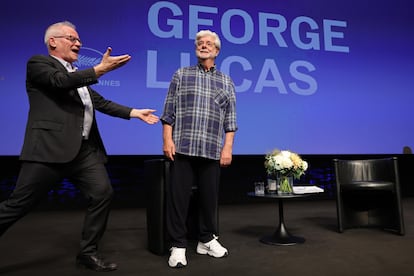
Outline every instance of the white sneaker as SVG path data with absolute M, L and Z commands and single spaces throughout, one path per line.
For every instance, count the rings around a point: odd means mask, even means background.
M 197 248 L 196 251 L 198 254 L 203 254 L 203 255 L 207 254 L 213 257 L 218 258 L 224 257 L 228 255 L 228 250 L 221 245 L 217 240 L 218 237 L 214 237 L 212 240 L 206 243 L 198 242 Z
M 187 264 L 186 255 L 185 257 L 186 249 L 187 248 L 181 248 L 173 247 L 169 250 L 171 251 L 170 256 L 168 262 L 169 266 L 173 268 L 181 268 L 186 266 Z

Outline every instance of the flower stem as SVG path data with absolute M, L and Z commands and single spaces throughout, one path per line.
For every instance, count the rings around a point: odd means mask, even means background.
M 284 193 L 289 193 L 293 192 L 292 186 L 291 186 L 289 177 L 287 176 L 281 176 L 280 179 L 280 183 L 279 190 Z

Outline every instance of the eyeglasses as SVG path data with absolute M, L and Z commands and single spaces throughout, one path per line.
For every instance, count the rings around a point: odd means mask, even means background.
M 64 38 L 71 42 L 71 43 L 75 44 L 77 42 L 81 43 L 79 44 L 82 45 L 82 43 L 80 39 L 76 37 L 70 35 L 66 35 L 64 36 L 54 36 L 54 38 Z

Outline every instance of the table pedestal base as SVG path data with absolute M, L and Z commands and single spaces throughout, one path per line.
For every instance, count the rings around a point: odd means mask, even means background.
M 266 244 L 273 245 L 291 245 L 300 244 L 305 242 L 305 239 L 301 237 L 296 236 L 280 237 L 276 235 L 272 235 L 268 236 L 265 236 L 260 239 L 261 242 Z
M 290 245 L 301 244 L 305 242 L 305 238 L 291 235 L 287 230 L 284 221 L 283 201 L 289 199 L 305 197 L 310 194 L 293 194 L 295 193 L 285 195 L 273 194 L 257 195 L 253 192 L 254 193 L 248 193 L 250 196 L 266 198 L 273 198 L 278 200 L 279 210 L 279 224 L 277 229 L 273 235 L 264 236 L 259 240 L 263 243 L 270 245 Z
M 305 239 L 301 237 L 291 235 L 286 228 L 284 221 L 283 208 L 283 200 L 279 199 L 279 225 L 276 231 L 273 235 L 261 237 L 260 241 L 266 244 L 275 245 L 291 245 L 300 244 L 305 242 Z

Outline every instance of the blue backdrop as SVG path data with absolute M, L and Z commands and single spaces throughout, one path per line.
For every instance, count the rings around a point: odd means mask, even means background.
M 407 0 L 364 1 L 350 0 L 326 1 L 321 0 L 257 1 L 131 1 L 121 0 L 111 3 L 99 1 L 86 1 L 64 5 L 48 0 L 28 2 L 15 0 L 3 3 L 0 11 L 1 45 L 0 58 L 0 127 L 2 131 L 0 147 L 0 155 L 18 155 L 22 144 L 28 108 L 25 86 L 26 61 L 34 54 L 47 54 L 43 39 L 45 28 L 56 21 L 68 20 L 75 24 L 83 44 L 78 64 L 81 69 L 97 64 L 107 46 L 112 46 L 114 54 L 130 54 L 133 58 L 126 66 L 104 76 L 94 88 L 104 96 L 120 103 L 140 108 L 148 107 L 157 109 L 157 114 L 161 116 L 164 100 L 170 79 L 177 68 L 195 63 L 194 36 L 199 29 L 210 29 L 218 33 L 222 41 L 222 49 L 216 61 L 219 69 L 231 75 L 236 85 L 239 130 L 236 134 L 234 154 L 263 154 L 275 148 L 292 150 L 302 154 L 376 154 L 401 153 L 403 146 L 413 146 L 414 140 L 413 122 L 414 118 L 413 68 L 414 20 L 412 14 L 414 2 Z M 162 154 L 161 124 L 150 126 L 136 120 L 127 121 L 98 114 L 98 123 L 109 154 Z

